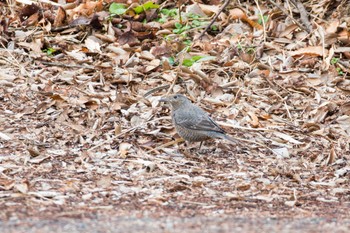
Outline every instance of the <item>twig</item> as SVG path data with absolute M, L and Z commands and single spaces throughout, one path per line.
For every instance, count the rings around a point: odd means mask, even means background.
M 242 138 L 237 137 L 233 137 L 231 136 L 232 138 L 242 142 L 251 143 L 262 147 L 263 148 L 267 149 L 273 153 L 273 154 L 278 155 L 274 150 L 267 146 L 261 143 L 254 141 Z
M 150 95 L 163 89 L 169 88 L 170 86 L 171 85 L 167 84 L 165 85 L 164 85 L 153 88 L 145 93 L 143 96 L 145 98 Z
M 284 8 L 283 8 L 277 4 L 273 1 L 272 0 L 268 0 L 271 4 L 278 8 L 282 11 L 284 15 L 288 17 L 292 20 L 293 20 L 294 23 L 298 25 L 298 27 L 308 32 L 308 29 L 306 28 L 296 20 L 287 13 Z
M 61 63 L 49 62 L 42 61 L 41 63 L 45 65 L 54 66 L 69 68 L 83 68 L 90 69 L 94 69 L 96 68 L 92 66 L 82 65 L 74 65 Z
M 157 150 L 165 148 L 174 144 L 176 144 L 180 142 L 182 142 L 185 140 L 181 138 L 179 138 L 174 141 L 171 141 L 167 143 L 161 145 L 155 148 L 155 150 Z
M 298 9 L 300 13 L 300 18 L 302 22 L 306 27 L 307 28 L 307 32 L 309 32 L 309 34 L 312 30 L 312 26 L 310 22 L 308 17 L 308 13 L 305 8 L 303 4 L 299 1 L 291 0 L 291 1 Z
M 226 0 L 217 13 L 208 25 L 204 30 L 197 39 L 201 39 L 203 36 L 213 24 L 216 20 L 220 14 L 226 7 L 229 4 L 230 0 Z
M 258 0 L 255 0 L 255 2 L 261 16 L 262 23 L 263 27 L 263 38 L 265 43 L 266 41 L 266 36 L 267 38 L 266 33 L 266 26 L 264 16 L 260 7 L 259 4 Z

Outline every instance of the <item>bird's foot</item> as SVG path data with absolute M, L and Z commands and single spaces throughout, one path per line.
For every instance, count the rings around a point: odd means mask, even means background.
M 205 160 L 201 157 L 203 156 L 194 150 L 196 149 L 179 149 L 179 152 L 183 154 L 186 158 L 188 158 L 192 160 L 196 160 L 200 162 L 204 162 Z

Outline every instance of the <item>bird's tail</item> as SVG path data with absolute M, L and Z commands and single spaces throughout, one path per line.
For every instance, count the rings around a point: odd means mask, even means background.
M 225 134 L 221 134 L 219 137 L 226 140 L 230 141 L 236 144 L 238 143 L 237 140 L 232 137 L 229 136 Z

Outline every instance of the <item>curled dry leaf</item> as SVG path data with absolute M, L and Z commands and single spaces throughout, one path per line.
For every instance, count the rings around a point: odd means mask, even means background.
M 271 150 L 276 154 L 276 155 L 278 159 L 290 158 L 290 154 L 289 153 L 288 148 L 284 147 L 280 148 L 276 148 Z
M 328 50 L 320 46 L 309 46 L 311 47 L 307 47 L 299 49 L 295 51 L 289 52 L 289 55 L 294 57 L 295 56 L 301 56 L 305 55 L 312 56 L 317 56 L 326 57 L 328 54 Z
M 29 185 L 28 182 L 24 182 L 20 183 L 16 183 L 14 186 L 15 189 L 21 193 L 26 194 L 27 194 L 29 189 Z
M 125 158 L 130 149 L 131 147 L 132 149 L 132 144 L 123 142 L 124 143 L 120 143 L 119 146 L 119 151 L 118 155 L 123 158 Z
M 7 134 L 0 132 L 0 139 L 2 140 L 6 140 L 7 141 L 12 139 L 12 137 L 8 134 Z

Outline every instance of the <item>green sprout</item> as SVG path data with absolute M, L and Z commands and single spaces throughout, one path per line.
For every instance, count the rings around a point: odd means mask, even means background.
M 263 25 L 263 22 L 266 24 L 269 18 L 268 15 L 264 15 L 264 16 L 259 15 L 258 23 L 261 25 Z
M 189 67 L 193 65 L 193 64 L 197 62 L 201 62 L 210 60 L 214 60 L 216 58 L 213 56 L 194 56 L 189 59 L 184 59 L 183 61 L 183 65 Z
M 44 52 L 49 56 L 55 55 L 54 54 L 57 50 L 53 48 L 46 48 L 48 49 L 44 49 L 43 52 Z
M 336 58 L 334 56 L 331 60 L 331 64 L 333 65 L 337 63 L 338 63 L 339 59 L 340 58 Z

